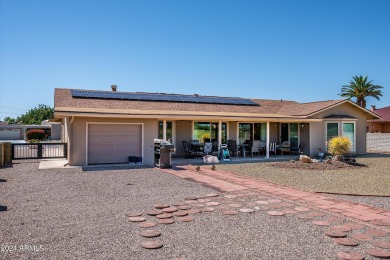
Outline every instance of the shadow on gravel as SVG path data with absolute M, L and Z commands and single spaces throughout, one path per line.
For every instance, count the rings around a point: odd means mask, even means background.
M 5 211 L 7 211 L 7 206 L 0 205 L 0 212 Z
M 7 182 L 7 180 L 5 179 L 0 179 L 0 182 Z
M 360 155 L 356 157 L 358 158 L 390 158 L 390 153 L 368 153 L 364 155 Z

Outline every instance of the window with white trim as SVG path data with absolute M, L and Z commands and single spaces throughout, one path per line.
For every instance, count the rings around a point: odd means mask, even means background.
M 349 138 L 352 144 L 351 149 L 351 151 L 355 152 L 356 150 L 356 141 L 355 143 L 356 138 L 356 134 L 355 129 L 356 129 L 355 122 L 349 122 L 342 121 L 338 122 L 327 122 L 326 125 L 326 142 L 330 140 L 332 138 L 338 136 L 344 136 Z

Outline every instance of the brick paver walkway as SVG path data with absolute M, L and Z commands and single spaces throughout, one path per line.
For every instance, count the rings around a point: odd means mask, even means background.
M 297 189 L 246 176 L 243 176 L 229 172 L 218 170 L 213 171 L 204 167 L 200 171 L 196 171 L 195 166 L 187 165 L 189 166 L 176 166 L 171 169 L 164 169 L 164 171 L 179 177 L 192 180 L 225 192 L 230 192 L 244 190 L 252 190 L 268 194 L 288 200 L 306 204 L 310 207 L 329 212 L 335 215 L 340 215 L 349 218 L 361 221 L 368 222 L 372 225 L 390 227 L 386 225 L 390 220 L 390 210 L 375 207 L 334 198 L 313 192 L 304 191 Z

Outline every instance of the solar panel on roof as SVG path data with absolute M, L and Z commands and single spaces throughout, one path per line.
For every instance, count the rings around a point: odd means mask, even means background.
M 77 98 L 111 99 L 121 100 L 152 101 L 172 102 L 191 103 L 216 104 L 238 105 L 255 106 L 259 106 L 259 104 L 255 102 L 248 99 L 227 97 L 202 96 L 196 95 L 177 95 L 173 94 L 153 93 L 140 93 L 118 92 L 99 91 L 77 90 L 72 90 L 72 97 Z

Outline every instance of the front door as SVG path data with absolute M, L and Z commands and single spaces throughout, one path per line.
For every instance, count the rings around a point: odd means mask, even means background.
M 281 124 L 281 142 L 288 141 L 289 141 L 289 129 L 288 124 Z

